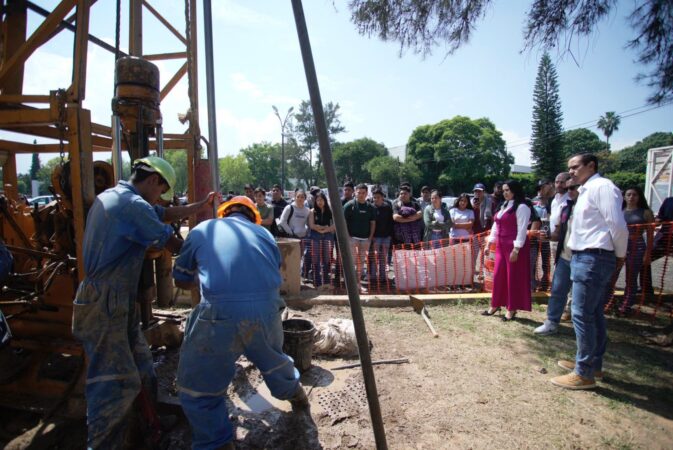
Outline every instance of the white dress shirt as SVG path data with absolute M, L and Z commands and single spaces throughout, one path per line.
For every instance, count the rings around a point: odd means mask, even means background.
M 628 238 L 628 231 L 621 207 L 622 203 L 622 196 L 620 190 L 609 180 L 596 173 L 584 183 L 578 190 L 579 196 L 573 210 L 571 229 L 572 229 L 568 242 L 568 248 L 574 251 L 579 251 L 589 249 L 596 249 L 613 250 L 617 258 L 623 258 L 626 253 Z
M 563 194 L 557 193 L 551 203 L 551 211 L 549 223 L 550 233 L 553 233 L 555 229 L 560 223 L 560 214 L 568 199 L 569 198 L 567 192 Z
M 530 218 L 531 212 L 530 208 L 524 203 L 520 203 L 516 211 L 517 231 L 516 238 L 513 243 L 514 247 L 520 249 L 525 243 L 528 224 Z M 513 199 L 506 202 L 504 207 L 496 214 L 496 218 L 500 219 L 504 213 L 512 209 L 514 203 Z M 497 233 L 497 222 L 494 221 L 488 240 L 488 242 L 495 242 Z

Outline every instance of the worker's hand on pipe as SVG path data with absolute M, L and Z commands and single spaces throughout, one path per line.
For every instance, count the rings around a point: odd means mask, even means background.
M 210 192 L 206 197 L 205 199 L 201 201 L 203 209 L 208 211 L 212 210 L 215 204 L 216 198 L 218 203 L 218 204 L 222 202 L 222 197 L 221 193 L 217 192 Z

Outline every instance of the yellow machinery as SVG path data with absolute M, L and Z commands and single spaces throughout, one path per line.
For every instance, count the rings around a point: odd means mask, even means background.
M 189 202 L 211 190 L 209 162 L 201 159 L 196 60 L 196 6 L 194 0 L 185 0 L 185 22 L 179 27 L 169 22 L 146 0 L 127 0 L 123 2 L 128 9 L 128 54 L 98 39 L 88 25 L 90 10 L 106 0 L 61 0 L 49 11 L 34 2 L 23 0 L 0 0 L 2 19 L 0 34 L 0 130 L 22 134 L 24 139 L 9 140 L 10 134 L 0 132 L 0 159 L 4 189 L 0 201 L 0 235 L 14 256 L 14 270 L 0 292 L 0 307 L 7 319 L 13 335 L 11 343 L 17 359 L 16 375 L 0 386 L 0 404 L 41 409 L 53 408 L 62 398 L 69 397 L 67 412 L 83 415 L 83 398 L 81 394 L 83 359 L 82 350 L 71 334 L 72 302 L 79 282 L 84 276 L 81 247 L 87 212 L 97 193 L 114 185 L 121 175 L 121 152 L 126 150 L 131 158 L 178 149 L 187 151 Z M 26 60 L 58 33 L 70 33 L 73 38 L 72 78 L 70 86 L 52 86 L 48 92 L 24 92 L 24 69 Z M 90 111 L 81 106 L 85 96 L 88 49 L 92 43 L 116 54 L 115 85 L 111 125 L 92 123 Z M 62 157 L 52 175 L 54 201 L 43 207 L 30 207 L 20 200 L 17 185 L 16 154 L 53 153 Z M 170 276 L 170 255 L 158 253 L 147 259 L 140 287 L 144 326 L 151 326 L 151 301 L 157 296 L 161 299 L 173 294 Z M 175 134 L 163 133 L 159 104 L 185 75 L 188 81 L 189 105 L 185 105 L 187 129 Z M 143 54 L 143 14 L 152 14 L 178 41 L 181 47 L 157 54 Z M 169 59 L 185 61 L 162 87 L 157 67 L 150 62 Z M 31 34 L 27 34 L 28 13 L 44 18 Z M 112 153 L 112 164 L 93 160 L 96 152 Z M 52 143 L 33 144 L 35 138 Z

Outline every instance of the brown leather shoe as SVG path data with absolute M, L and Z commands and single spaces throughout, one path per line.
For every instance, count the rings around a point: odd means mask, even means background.
M 575 363 L 574 361 L 564 360 L 559 360 L 557 364 L 558 364 L 558 366 L 569 371 L 574 371 L 575 367 Z M 602 371 L 595 371 L 594 374 L 594 378 L 599 381 L 603 380 L 604 372 Z
M 595 381 L 592 379 L 585 378 L 578 375 L 574 372 L 565 375 L 553 378 L 550 380 L 552 384 L 566 389 L 577 390 L 591 389 L 596 387 Z

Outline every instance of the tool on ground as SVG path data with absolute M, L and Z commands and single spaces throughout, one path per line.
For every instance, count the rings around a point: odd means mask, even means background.
M 410 297 L 411 304 L 415 312 L 420 314 L 431 331 L 433 335 L 433 337 L 438 338 L 438 334 L 435 330 L 431 322 L 425 306 L 424 301 L 413 296 Z
M 399 359 L 394 359 L 384 360 L 372 361 L 371 363 L 372 365 L 393 364 L 399 364 L 408 363 L 411 361 L 407 358 L 401 358 Z M 359 367 L 362 365 L 359 363 L 350 364 L 336 367 L 329 369 L 332 370 L 340 370 Z

